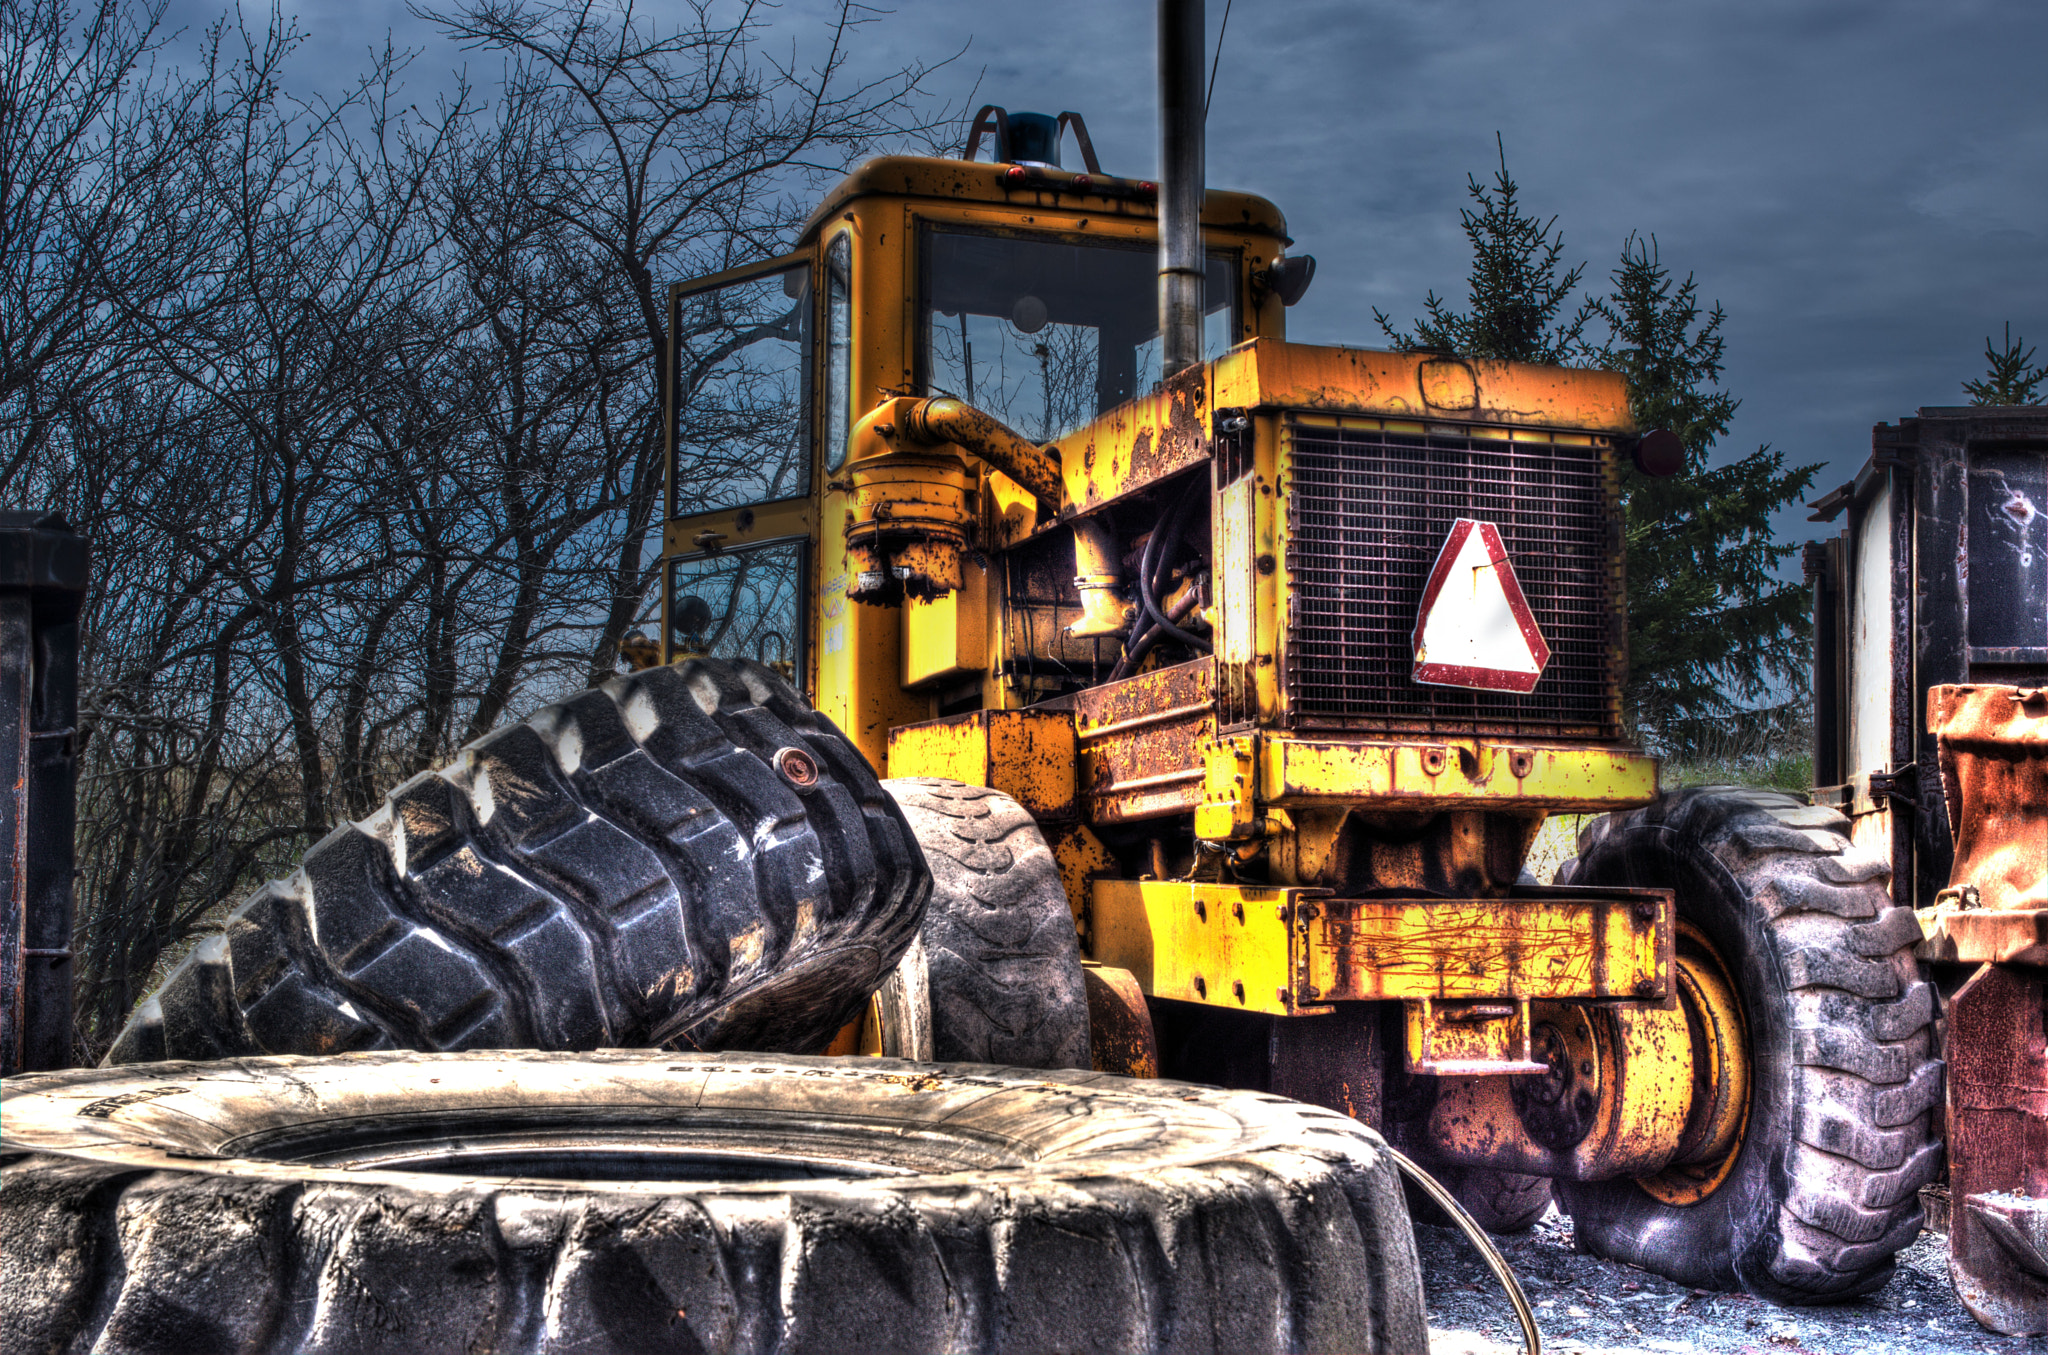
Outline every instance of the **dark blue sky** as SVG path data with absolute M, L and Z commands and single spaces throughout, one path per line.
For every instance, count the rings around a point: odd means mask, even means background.
M 1745 452 L 1767 440 L 1794 462 L 1826 461 L 1816 493 L 1849 478 L 1868 453 L 1870 426 L 1925 405 L 1964 403 L 1960 382 L 1981 374 L 1983 341 L 2007 321 L 2048 353 L 2048 10 L 2039 0 L 1555 0 L 1234 0 L 1209 122 L 1209 182 L 1272 197 L 1320 268 L 1314 288 L 1290 318 L 1293 338 L 1318 342 L 1378 345 L 1375 306 L 1407 322 L 1431 286 L 1461 301 L 1468 253 L 1457 222 L 1467 175 L 1491 170 L 1497 129 L 1531 211 L 1560 217 L 1570 261 L 1588 260 L 1588 283 L 1602 283 L 1630 230 L 1656 234 L 1664 261 L 1728 309 L 1726 387 L 1743 400 L 1723 453 Z M 1107 170 L 1142 177 L 1155 173 L 1152 0 L 899 0 L 856 41 L 855 75 L 964 52 L 929 84 L 942 97 L 1085 115 Z M 338 81 L 389 26 L 401 43 L 426 46 L 413 83 L 423 94 L 452 63 L 467 59 L 477 80 L 496 74 L 496 59 L 453 52 L 397 5 L 302 0 L 307 76 Z M 789 0 L 768 13 L 771 41 L 814 52 L 829 3 Z M 191 24 L 216 7 L 178 0 L 172 17 Z M 1820 531 L 1797 512 L 1780 523 L 1788 537 Z M 1207 0 L 1212 52 L 1224 0 Z

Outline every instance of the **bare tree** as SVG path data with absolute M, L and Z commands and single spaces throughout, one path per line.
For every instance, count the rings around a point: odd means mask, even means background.
M 462 85 L 425 111 L 402 94 L 406 54 L 378 53 L 362 80 L 331 102 L 290 97 L 299 32 L 275 12 L 251 27 L 235 16 L 206 31 L 187 70 L 158 69 L 160 6 L 28 0 L 0 9 L 0 485 L 16 500 L 61 509 L 96 543 L 95 588 L 86 613 L 78 856 L 81 1055 L 95 1058 L 160 968 L 255 881 L 279 871 L 338 819 L 368 813 L 383 790 L 526 706 L 611 673 L 620 635 L 645 608 L 656 570 L 647 547 L 661 488 L 663 283 L 783 252 L 819 179 L 884 141 L 932 136 L 946 119 L 917 116 L 917 68 L 862 86 L 844 80 L 847 45 L 865 15 L 849 3 L 815 62 L 764 59 L 757 10 L 696 5 L 660 28 L 627 7 L 492 1 L 429 17 L 469 45 L 502 53 L 505 77 L 484 100 Z M 793 486 L 802 468 L 770 457 L 802 410 L 786 370 L 760 355 L 796 347 L 807 304 L 774 281 L 692 330 L 686 497 L 741 469 Z M 781 586 L 767 567 L 713 582 L 737 595 Z M 730 640 L 768 653 L 779 637 L 735 631 Z

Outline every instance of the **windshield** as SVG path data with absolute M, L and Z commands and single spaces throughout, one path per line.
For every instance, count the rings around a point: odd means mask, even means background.
M 923 243 L 924 281 L 922 314 L 923 372 L 928 392 L 960 397 L 1041 443 L 1053 441 L 1120 403 L 1150 392 L 1160 379 L 1156 249 L 1148 244 L 1088 244 L 927 228 Z M 1235 330 L 1235 256 L 1213 253 L 1208 258 L 1204 300 L 1203 357 L 1214 358 L 1231 346 Z

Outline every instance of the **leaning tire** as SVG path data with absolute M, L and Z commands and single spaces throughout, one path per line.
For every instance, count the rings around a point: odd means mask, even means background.
M 1702 1288 L 1743 1289 L 1784 1304 L 1837 1302 L 1877 1290 L 1890 1278 L 1894 1254 L 1913 1240 L 1922 1225 L 1918 1194 L 1941 1160 L 1928 1113 L 1941 1099 L 1941 1068 L 1933 1046 L 1934 992 L 1918 978 L 1912 948 L 1920 934 L 1911 909 L 1891 905 L 1885 862 L 1850 845 L 1841 815 L 1767 791 L 1708 788 L 1679 792 L 1639 811 L 1607 816 L 1581 834 L 1578 857 L 1559 873 L 1560 884 L 1670 887 L 1676 891 L 1679 915 L 1717 950 L 1741 999 L 1751 1061 L 1751 1105 L 1739 1148 L 1721 1183 L 1694 1205 L 1668 1205 L 1633 1182 L 1554 1183 L 1560 1206 L 1573 1215 L 1580 1247 Z
M 108 1063 L 382 1049 L 587 1048 L 622 1045 L 820 1050 L 865 1001 L 916 934 L 930 880 L 906 822 L 857 750 L 771 670 L 754 663 L 699 660 L 622 677 L 470 744 L 449 767 L 407 780 L 369 820 L 340 826 L 310 850 L 293 876 L 261 887 L 138 1008 L 108 1054 Z
M 1416 1254 L 1393 1165 L 1373 1131 L 1334 1113 L 1261 1095 L 1099 1075 L 767 1055 L 474 1053 L 162 1064 L 11 1079 L 0 1165 L 0 1347 L 6 1350 L 504 1352 L 1145 1350 L 1421 1351 L 1427 1343 Z
M 933 891 L 919 942 L 908 951 L 879 994 L 883 1053 L 904 1057 L 1048 1068 L 1089 1068 L 1090 1034 L 1086 990 L 1073 917 L 1053 856 L 1030 813 L 1010 797 L 991 789 L 940 778 L 901 778 L 881 783 L 904 813 L 933 872 Z

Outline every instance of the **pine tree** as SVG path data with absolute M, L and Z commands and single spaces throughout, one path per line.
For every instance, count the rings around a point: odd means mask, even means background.
M 1641 429 L 1666 428 L 1679 435 L 1687 456 L 1683 472 L 1661 480 L 1624 467 L 1623 484 L 1630 670 L 1625 702 L 1639 731 L 1669 733 L 1674 724 L 1716 717 L 1756 700 L 1807 671 L 1810 624 L 1805 588 L 1779 579 L 1777 568 L 1797 547 L 1776 542 L 1770 516 L 1803 495 L 1821 466 L 1786 468 L 1782 455 L 1767 447 L 1719 467 L 1710 465 L 1710 451 L 1726 430 L 1740 402 L 1717 386 L 1723 368 L 1725 311 L 1717 304 L 1702 318 L 1694 278 L 1677 283 L 1660 261 L 1655 240 L 1629 236 L 1613 274 L 1611 295 L 1587 303 L 1609 330 L 1604 343 L 1584 350 L 1583 359 L 1619 372 L 1627 379 L 1632 413 Z
M 1585 263 L 1559 274 L 1564 244 L 1554 216 L 1546 222 L 1525 213 L 1505 162 L 1504 143 L 1497 132 L 1500 163 L 1491 188 L 1468 174 L 1468 192 L 1479 210 L 1461 209 L 1462 226 L 1474 253 L 1469 282 L 1469 312 L 1452 312 L 1432 289 L 1425 297 L 1425 316 L 1417 319 L 1413 333 L 1397 332 L 1388 315 L 1375 308 L 1375 318 L 1398 351 L 1442 350 L 1471 357 L 1563 365 L 1577 354 L 1589 312 L 1583 306 L 1567 320 L 1558 315 L 1584 275 Z
M 2005 325 L 2005 344 L 2002 350 L 1994 348 L 1988 335 L 1985 342 L 1985 355 L 1988 365 L 1985 380 L 1963 382 L 1963 387 L 1975 406 L 2029 405 L 2037 402 L 2037 395 L 2042 384 L 2048 381 L 2048 364 L 2036 368 L 2030 364 L 2036 350 L 2028 349 L 2022 354 L 2024 339 L 2013 339 L 2009 320 Z

